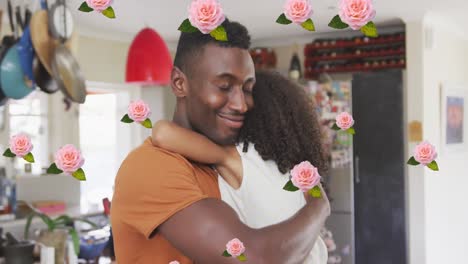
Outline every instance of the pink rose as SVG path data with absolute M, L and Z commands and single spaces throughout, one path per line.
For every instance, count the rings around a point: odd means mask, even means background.
M 112 5 L 113 1 L 114 0 L 86 0 L 87 5 L 92 8 L 96 11 L 101 12 L 107 9 L 108 7 Z
M 350 128 L 354 125 L 354 120 L 352 116 L 349 113 L 345 112 L 341 112 L 336 118 L 336 122 L 337 126 L 343 130 L 346 130 Z
M 320 181 L 321 177 L 318 172 L 318 169 L 311 164 L 311 163 L 307 161 L 303 161 L 292 169 L 290 173 L 292 174 L 291 180 L 294 185 L 302 191 L 305 192 L 311 189 L 317 185 Z
M 221 5 L 217 0 L 193 0 L 189 8 L 189 14 L 188 18 L 192 25 L 198 28 L 202 33 L 207 34 L 214 30 L 224 22 L 225 18 Z
M 437 153 L 435 148 L 433 145 L 426 141 L 424 141 L 415 147 L 414 153 L 414 157 L 416 161 L 417 161 L 423 165 L 426 165 L 430 163 L 437 158 Z
M 81 154 L 81 152 L 72 145 L 70 144 L 64 146 L 57 151 L 55 155 L 55 163 L 57 167 L 61 170 L 66 173 L 73 173 L 82 167 L 84 163 L 84 159 Z
M 288 0 L 287 1 L 284 6 L 284 13 L 286 17 L 287 18 L 293 22 L 299 24 L 301 24 L 310 18 L 313 12 L 312 7 L 309 0 Z
M 226 244 L 226 249 L 229 254 L 233 257 L 237 257 L 244 253 L 245 252 L 245 248 L 243 244 L 239 239 L 235 238 L 234 238 Z
M 19 134 L 11 137 L 9 143 L 11 152 L 15 154 L 17 156 L 21 158 L 30 153 L 33 148 L 33 146 L 31 140 L 27 135 L 23 134 Z
M 169 262 L 169 264 L 181 264 L 179 262 L 174 260 L 174 261 Z
M 341 0 L 339 7 L 339 15 L 342 21 L 349 25 L 352 29 L 356 30 L 361 28 L 374 18 L 376 13 L 373 6 L 372 0 Z
M 143 101 L 141 100 L 137 100 L 133 102 L 128 106 L 128 114 L 130 118 L 136 122 L 142 122 L 146 120 L 149 116 L 151 113 L 151 111 L 148 105 Z

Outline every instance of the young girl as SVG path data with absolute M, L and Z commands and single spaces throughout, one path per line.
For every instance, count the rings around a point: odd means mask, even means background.
M 253 92 L 255 106 L 247 115 L 236 146 L 220 146 L 214 143 L 204 136 L 188 129 L 183 128 L 169 121 L 158 121 L 153 128 L 152 140 L 154 145 L 180 154 L 194 161 L 213 165 L 220 175 L 219 184 L 222 200 L 229 204 L 237 213 L 244 223 L 253 228 L 259 228 L 275 224 L 288 219 L 304 206 L 309 197 L 301 192 L 291 192 L 283 190 L 284 185 L 289 181 L 289 172 L 295 165 L 307 160 L 317 167 L 321 174 L 325 173 L 327 162 L 322 148 L 320 128 L 313 103 L 307 96 L 302 88 L 291 81 L 274 72 L 261 71 L 256 74 L 256 82 Z M 320 236 L 305 263 L 310 264 L 327 264 L 327 249 Z

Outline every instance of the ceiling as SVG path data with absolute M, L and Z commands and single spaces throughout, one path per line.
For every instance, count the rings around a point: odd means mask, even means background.
M 97 37 L 126 41 L 130 41 L 141 28 L 148 26 L 156 29 L 167 42 L 175 42 L 180 34 L 177 30 L 179 25 L 187 16 L 187 8 L 191 0 L 115 0 L 113 5 L 117 18 L 112 20 L 94 12 L 90 13 L 84 13 L 76 10 L 84 0 L 66 0 L 67 4 L 72 11 L 80 34 Z M 315 33 L 307 32 L 298 26 L 294 25 L 285 26 L 274 23 L 276 19 L 282 12 L 283 0 L 220 0 L 226 15 L 232 20 L 238 21 L 247 26 L 254 40 L 278 38 L 289 38 L 293 36 L 302 36 Z M 375 21 L 378 26 L 400 24 L 404 21 L 420 20 L 426 11 L 433 11 L 451 18 L 457 23 L 464 25 L 468 24 L 468 17 L 465 12 L 468 8 L 468 0 L 374 0 L 377 15 Z M 328 22 L 337 13 L 336 6 L 339 0 L 312 0 L 314 13 L 312 17 L 319 33 L 334 31 L 327 27 Z M 11 0 L 15 4 L 26 3 L 33 7 L 38 6 L 39 0 Z M 7 0 L 0 0 L 0 8 L 5 9 Z M 55 0 L 48 0 L 50 6 Z M 3 19 L 6 23 L 6 13 Z

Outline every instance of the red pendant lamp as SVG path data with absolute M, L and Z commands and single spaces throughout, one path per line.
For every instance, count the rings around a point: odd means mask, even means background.
M 150 28 L 145 28 L 137 34 L 130 47 L 127 58 L 126 73 L 126 82 L 131 83 L 136 83 L 144 85 L 168 85 L 170 82 L 170 77 L 173 64 L 167 45 L 157 32 Z

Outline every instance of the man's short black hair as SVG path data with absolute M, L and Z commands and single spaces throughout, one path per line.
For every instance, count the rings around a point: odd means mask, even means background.
M 200 32 L 188 33 L 182 32 L 179 39 L 176 53 L 174 61 L 174 66 L 178 67 L 183 73 L 190 75 L 191 73 L 191 65 L 196 61 L 196 57 L 200 55 L 207 44 L 213 43 L 222 47 L 234 47 L 248 50 L 250 47 L 250 36 L 245 26 L 237 22 L 231 22 L 226 18 L 222 25 L 226 29 L 228 41 L 220 41 L 216 40 L 209 34 L 204 34 Z

